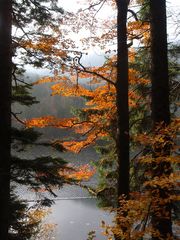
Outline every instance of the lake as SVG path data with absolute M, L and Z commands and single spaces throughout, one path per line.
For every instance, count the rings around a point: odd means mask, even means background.
M 110 224 L 113 215 L 103 209 L 99 209 L 96 205 L 96 200 L 89 195 L 87 191 L 77 186 L 65 186 L 55 192 L 58 196 L 55 200 L 54 198 L 55 204 L 51 206 L 52 213 L 48 215 L 46 222 L 57 224 L 54 234 L 55 234 L 55 240 L 86 240 L 88 236 L 88 232 L 93 230 L 98 232 L 96 234 L 96 239 L 101 240 L 107 239 L 101 235 L 100 225 L 102 220 Z M 22 112 L 21 119 L 26 118 L 25 119 L 47 115 L 54 115 L 58 117 L 68 117 L 72 116 L 71 107 L 80 108 L 84 107 L 85 100 L 81 98 L 69 98 L 58 96 L 50 97 L 51 92 L 49 84 L 38 86 L 33 87 L 33 95 L 37 97 L 40 103 L 29 107 L 14 104 L 13 108 L 15 112 Z M 80 154 L 74 154 L 69 152 L 63 153 L 56 152 L 53 148 L 40 146 L 35 146 L 31 145 L 31 147 L 21 152 L 12 152 L 15 156 L 17 153 L 20 158 L 33 159 L 37 157 L 48 156 L 60 157 L 75 166 L 79 166 L 93 162 L 97 162 L 99 157 L 94 148 L 92 147 L 84 149 Z M 38 130 L 44 135 L 41 138 L 42 141 L 46 140 L 50 141 L 54 139 L 59 139 L 71 136 L 72 132 L 65 129 L 47 128 Z M 36 194 L 30 191 L 29 192 L 25 186 L 20 186 L 17 190 L 18 194 L 25 200 L 32 201 L 36 200 Z M 97 177 L 96 175 L 86 184 L 93 186 L 97 185 Z M 44 193 L 38 193 L 39 198 L 43 197 Z M 18 123 L 14 122 L 12 123 L 15 125 Z M 31 76 L 29 78 L 37 78 Z
M 104 240 L 106 239 L 102 234 L 103 229 L 100 226 L 102 220 L 110 224 L 112 217 L 112 213 L 109 212 L 102 209 L 99 209 L 96 205 L 96 199 L 83 197 L 79 197 L 79 194 L 83 194 L 83 190 L 78 187 L 72 186 L 66 186 L 61 189 L 59 194 L 55 203 L 52 207 L 52 212 L 47 218 L 46 222 L 57 224 L 54 233 L 55 240 L 86 240 L 90 231 L 96 231 L 96 239 L 100 240 Z M 73 197 L 67 197 L 72 191 L 73 193 Z M 74 191 L 76 187 L 78 197 L 76 196 Z M 62 194 L 63 190 L 65 194 L 63 198 Z
M 96 240 L 105 240 L 106 238 L 100 233 L 104 230 L 100 226 L 102 220 L 110 224 L 112 220 L 113 215 L 108 210 L 97 208 L 97 199 L 92 197 L 86 190 L 78 186 L 72 185 L 65 185 L 60 189 L 55 191 L 57 198 L 53 198 L 48 194 L 43 192 L 36 194 L 31 191 L 27 191 L 27 188 L 24 186 L 20 186 L 18 192 L 25 200 L 32 201 L 48 195 L 49 198 L 54 200 L 54 203 L 51 208 L 51 212 L 45 220 L 45 222 L 55 224 L 56 226 L 54 230 L 52 240 L 86 240 L 90 231 L 96 231 Z M 80 154 L 66 153 L 59 153 L 58 156 L 61 157 L 76 166 L 86 164 L 92 161 L 98 161 L 98 155 L 92 147 L 83 150 Z M 37 147 L 39 148 L 34 147 L 28 155 L 26 151 L 26 157 L 32 157 L 37 155 L 37 150 L 40 155 L 55 154 L 51 148 Z M 94 187 L 97 183 L 97 176 L 95 175 L 89 182 L 84 183 Z

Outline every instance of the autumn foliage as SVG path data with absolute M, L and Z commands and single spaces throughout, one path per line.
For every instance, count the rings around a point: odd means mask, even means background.
M 65 119 L 59 119 L 53 116 L 45 116 L 43 117 L 30 119 L 25 122 L 27 127 L 41 127 L 70 128 L 74 130 L 74 132 L 81 135 L 82 140 L 64 141 L 60 139 L 58 144 L 62 144 L 65 149 L 78 153 L 84 148 L 96 142 L 96 140 L 112 135 L 112 129 L 113 123 L 116 124 L 116 74 L 116 59 L 114 55 L 108 59 L 103 66 L 99 67 L 87 68 L 85 71 L 80 68 L 75 70 L 74 75 L 78 70 L 78 79 L 76 75 L 68 77 L 63 75 L 41 79 L 34 84 L 39 84 L 47 82 L 51 82 L 53 83 L 51 87 L 52 91 L 52 95 L 59 95 L 67 97 L 71 96 L 82 97 L 86 99 L 85 107 L 81 110 L 85 118 L 80 117 L 82 116 Z M 129 97 L 129 102 L 130 108 L 137 108 L 144 101 L 138 91 L 138 86 L 145 86 L 149 84 L 149 80 L 140 77 L 137 71 L 133 69 L 129 69 L 129 82 L 130 86 Z M 96 88 L 92 90 L 88 87 L 96 83 Z M 86 86 L 77 82 L 84 79 Z M 135 53 L 133 51 L 130 55 L 132 60 Z M 107 82 L 103 79 L 108 79 L 108 82 Z
M 135 171 L 137 165 L 142 172 L 143 180 L 137 191 L 131 191 L 129 199 L 122 195 L 120 199 L 120 207 L 116 209 L 115 226 L 108 226 L 103 222 L 104 233 L 109 240 L 116 236 L 117 239 L 136 240 L 150 235 L 161 239 L 160 232 L 153 228 L 150 218 L 154 215 L 160 216 L 161 208 L 167 204 L 173 206 L 179 199 L 177 196 L 177 191 L 179 187 L 179 173 L 176 169 L 179 162 L 179 158 L 176 153 L 177 147 L 176 142 L 179 125 L 179 119 L 174 119 L 168 127 L 163 122 L 157 125 L 154 132 L 148 131 L 151 127 L 152 122 L 148 123 L 146 127 L 147 131 L 143 133 L 143 126 L 140 131 L 136 124 L 144 120 L 145 112 L 147 117 L 151 103 L 149 91 L 150 87 L 150 82 L 147 78 L 147 74 L 142 74 L 140 70 L 136 67 L 136 60 L 137 50 L 131 47 L 134 40 L 138 40 L 144 46 L 149 46 L 150 40 L 149 31 L 150 27 L 148 21 L 142 21 L 136 18 L 136 21 L 129 21 L 128 25 L 129 57 L 129 91 L 128 95 L 129 99 L 130 119 L 131 123 L 130 128 L 130 136 L 132 145 L 142 149 L 141 154 L 138 154 L 131 163 L 131 172 Z M 109 41 L 115 42 L 117 35 L 117 29 L 112 27 L 116 23 L 114 19 L 107 20 L 103 20 L 99 23 L 103 30 L 97 36 L 81 39 L 81 42 L 86 45 L 86 48 L 101 43 L 101 47 L 105 52 L 105 62 L 100 66 L 85 67 L 82 62 L 83 52 L 72 50 L 69 63 L 63 61 L 68 57 L 67 52 L 57 48 L 57 39 L 39 39 L 34 43 L 30 41 L 22 42 L 22 46 L 29 49 L 38 50 L 47 53 L 53 51 L 55 60 L 61 59 L 59 68 L 55 69 L 53 77 L 44 77 L 33 84 L 40 84 L 51 83 L 52 96 L 59 95 L 66 97 L 72 97 L 83 98 L 86 100 L 85 105 L 74 117 L 68 118 L 58 118 L 54 116 L 44 116 L 24 121 L 27 128 L 37 127 L 39 128 L 50 127 L 73 130 L 75 134 L 73 139 L 58 139 L 52 142 L 52 146 L 58 145 L 62 146 L 65 150 L 78 153 L 83 149 L 91 145 L 95 145 L 98 140 L 106 140 L 115 141 L 117 136 L 117 108 L 116 104 L 117 82 L 117 61 L 116 50 L 106 48 Z M 71 178 L 80 181 L 89 179 L 95 172 L 95 170 L 90 169 L 88 165 L 84 165 L 74 171 L 69 170 L 59 173 L 68 179 Z M 78 15 L 81 20 L 86 17 L 90 18 L 86 12 L 79 10 Z M 163 173 L 158 175 L 158 172 L 161 167 L 167 170 Z M 95 29 L 96 22 L 91 25 L 90 32 Z M 93 7 L 90 11 L 90 17 L 96 12 Z M 166 212 L 162 215 L 170 219 L 172 218 Z M 114 10 L 115 1 L 109 1 Z M 165 240 L 172 240 L 171 236 Z M 66 22 L 71 21 L 67 17 Z M 162 193 L 166 192 L 164 198 Z M 67 42 L 71 45 L 73 42 Z M 143 92 L 144 89 L 148 90 Z

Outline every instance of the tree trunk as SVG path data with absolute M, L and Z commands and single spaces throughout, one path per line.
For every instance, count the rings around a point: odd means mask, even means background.
M 165 0 L 150 0 L 151 23 L 151 50 L 152 66 L 151 70 L 152 84 L 152 117 L 154 124 L 159 123 L 163 121 L 165 124 L 169 124 L 170 120 L 169 101 L 169 85 L 168 68 L 167 45 L 166 17 L 166 9 Z
M 116 88 L 117 96 L 116 94 L 117 117 L 117 149 L 119 169 L 118 186 L 118 196 L 125 195 L 128 197 L 129 193 L 129 118 L 128 95 L 128 58 L 127 35 L 127 25 L 126 27 L 127 19 L 127 10 L 128 6 L 127 4 L 127 0 L 117 0 L 117 8 L 118 12 L 117 19 L 117 77 Z
M 154 128 L 155 129 L 158 124 L 163 123 L 162 127 L 168 125 L 170 121 L 169 98 L 169 86 L 168 67 L 167 44 L 166 14 L 166 0 L 151 0 L 150 3 L 151 27 L 151 54 L 152 64 L 151 68 L 152 90 L 152 117 Z M 171 208 L 171 204 L 165 204 L 161 206 L 161 215 L 153 214 L 152 217 L 152 224 L 154 229 L 159 231 L 162 237 L 152 237 L 153 240 L 166 239 L 170 236 L 172 236 Z M 163 162 L 158 164 L 158 166 L 154 167 L 153 173 L 155 177 L 156 176 L 160 177 L 164 175 L 168 176 L 171 172 L 170 163 Z M 164 158 L 169 155 L 169 149 L 167 145 L 162 149 L 155 149 L 154 153 L 154 157 L 158 157 L 159 152 L 163 153 Z M 168 198 L 169 194 L 167 190 L 162 188 L 158 190 L 158 194 L 160 199 L 164 199 Z
M 12 53 L 11 48 L 11 17 L 12 11 L 11 9 L 12 5 L 11 0 L 0 0 L 0 239 L 4 240 L 8 240 L 9 213 L 10 189 L 10 161 L 11 157 L 10 154 L 11 132 L 11 69 L 12 67 L 11 58 Z

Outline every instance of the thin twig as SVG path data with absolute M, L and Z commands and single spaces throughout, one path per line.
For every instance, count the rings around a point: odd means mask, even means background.
M 12 116 L 19 122 L 24 125 L 25 125 L 25 122 L 19 118 L 17 117 L 17 113 L 15 113 L 11 112 Z

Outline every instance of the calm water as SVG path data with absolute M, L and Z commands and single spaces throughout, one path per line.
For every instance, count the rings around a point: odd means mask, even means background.
M 107 239 L 100 233 L 104 230 L 100 227 L 102 219 L 107 223 L 111 223 L 112 217 L 111 213 L 103 209 L 99 209 L 96 204 L 96 199 L 90 198 L 91 197 L 87 191 L 83 189 L 78 186 L 64 185 L 60 190 L 56 191 L 58 197 L 54 199 L 55 203 L 51 208 L 51 212 L 45 221 L 56 225 L 53 235 L 55 240 L 86 240 L 88 236 L 88 232 L 92 231 L 96 231 L 96 240 L 103 240 Z M 79 155 L 68 153 L 70 154 L 60 154 L 63 158 L 72 163 L 76 166 L 86 164 L 91 161 L 97 161 L 98 157 L 93 148 L 83 150 Z M 40 193 L 36 194 L 29 191 L 28 192 L 26 187 L 21 186 L 18 191 L 23 198 L 32 202 L 36 197 L 41 198 L 48 193 Z M 97 179 L 95 175 L 87 184 L 93 186 L 97 184 Z M 37 148 L 40 153 L 42 150 L 42 155 L 46 155 L 45 149 Z M 32 149 L 35 150 L 28 155 L 36 154 L 36 149 Z M 51 150 L 48 152 L 52 154 Z M 51 198 L 53 196 L 48 196 Z
M 65 186 L 56 193 L 58 196 L 52 208 L 52 213 L 48 216 L 46 221 L 57 224 L 55 235 L 55 240 L 86 240 L 87 238 L 88 232 L 93 230 L 97 231 L 97 235 L 96 239 L 101 240 L 105 239 L 101 234 L 100 224 L 102 220 L 109 222 L 111 221 L 111 214 L 99 208 L 96 205 L 96 199 L 87 199 L 89 196 L 87 192 L 81 188 L 76 186 Z M 28 118 L 50 115 L 53 115 L 57 117 L 68 117 L 72 116 L 71 107 L 80 108 L 84 107 L 85 100 L 81 98 L 69 98 L 58 96 L 51 97 L 51 92 L 49 84 L 39 86 L 37 84 L 32 90 L 33 96 L 36 96 L 40 103 L 34 105 L 29 107 L 22 106 L 18 104 L 13 104 L 13 108 L 14 112 L 22 112 L 21 118 L 29 119 Z M 31 148 L 26 149 L 26 151 L 16 153 L 12 148 L 12 154 L 17 155 L 22 158 L 31 159 L 43 156 L 49 156 L 60 157 L 75 166 L 78 166 L 98 161 L 98 155 L 92 147 L 84 149 L 80 154 L 66 153 L 60 153 L 49 147 L 38 146 L 31 146 Z M 71 136 L 72 132 L 65 129 L 45 128 L 47 129 L 40 129 L 40 132 L 43 133 L 41 140 L 61 139 L 62 138 Z M 45 193 L 37 193 L 38 196 L 30 191 L 24 186 L 17 187 L 18 194 L 25 200 L 34 201 L 36 197 L 41 199 Z M 97 177 L 96 175 L 86 184 L 93 186 L 97 184 Z M 37 80 L 38 76 L 29 76 L 31 81 Z M 17 121 L 12 123 L 16 125 Z
M 100 226 L 102 220 L 110 224 L 113 216 L 110 212 L 104 209 L 98 209 L 96 199 L 88 199 L 90 196 L 87 191 L 77 186 L 65 186 L 57 192 L 56 192 L 58 196 L 54 204 L 51 209 L 51 214 L 47 218 L 47 222 L 57 224 L 54 233 L 55 240 L 86 240 L 89 232 L 92 231 L 96 231 L 96 240 L 104 240 L 106 239 L 102 234 L 103 229 Z
M 96 231 L 96 240 L 104 240 L 106 239 L 102 234 L 103 229 L 100 226 L 102 220 L 110 224 L 112 220 L 113 216 L 108 210 L 98 208 L 97 203 L 95 198 L 90 198 L 89 194 L 83 189 L 77 186 L 65 186 L 55 193 L 59 196 L 56 198 L 54 198 L 55 203 L 52 205 L 50 213 L 45 219 L 45 223 L 55 224 L 57 226 L 54 228 L 52 240 L 86 240 L 90 231 Z M 24 187 L 24 188 L 21 187 L 18 191 L 23 198 L 31 202 L 32 201 L 39 198 L 39 193 L 37 198 L 36 194 L 29 191 Z M 42 192 L 42 197 L 47 194 Z
M 100 227 L 102 220 L 108 223 L 112 222 L 111 221 L 111 217 L 110 213 L 97 208 L 96 203 L 96 199 L 76 199 L 72 200 L 60 200 L 56 201 L 56 203 L 52 208 L 52 213 L 48 216 L 47 220 L 48 222 L 57 224 L 54 233 L 55 240 L 87 240 L 88 232 L 92 231 L 96 231 L 96 237 L 95 239 L 99 240 L 103 240 L 107 239 L 100 233 L 104 230 Z

